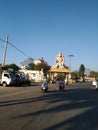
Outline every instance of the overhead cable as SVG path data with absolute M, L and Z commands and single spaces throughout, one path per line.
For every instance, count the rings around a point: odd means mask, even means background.
M 20 52 L 27 57 L 30 58 L 30 56 L 25 53 L 21 50 L 19 49 L 9 42 L 8 43 L 8 44 Z M 5 40 L 1 39 L 0 38 L 1 41 L 6 42 Z

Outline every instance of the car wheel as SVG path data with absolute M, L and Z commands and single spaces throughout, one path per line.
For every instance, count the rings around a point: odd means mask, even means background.
M 8 86 L 7 85 L 6 82 L 3 82 L 2 85 L 4 87 Z

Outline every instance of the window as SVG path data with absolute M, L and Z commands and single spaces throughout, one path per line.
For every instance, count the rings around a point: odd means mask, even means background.
M 4 74 L 4 77 L 10 78 L 10 76 L 8 74 Z

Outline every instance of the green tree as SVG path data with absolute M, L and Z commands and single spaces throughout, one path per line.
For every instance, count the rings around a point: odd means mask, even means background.
M 35 64 L 34 63 L 30 63 L 27 68 L 30 70 L 34 70 L 35 68 Z
M 19 71 L 20 68 L 15 64 L 13 63 L 14 64 L 6 65 L 6 68 L 9 69 L 9 68 L 14 70 L 15 71 Z
M 92 71 L 91 71 L 89 76 L 92 77 L 98 77 L 98 72 Z
M 80 76 L 83 78 L 84 77 L 85 67 L 83 64 L 81 64 L 79 70 Z
M 75 71 L 71 73 L 73 79 L 79 79 L 79 72 L 77 71 Z
M 44 74 L 47 75 L 49 71 L 50 67 L 47 63 L 48 62 L 44 62 L 40 63 L 36 65 L 35 66 L 35 70 L 39 70 L 39 71 L 43 69 Z

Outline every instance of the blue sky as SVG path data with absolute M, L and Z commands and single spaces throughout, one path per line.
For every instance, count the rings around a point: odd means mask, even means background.
M 85 67 L 95 71 L 98 71 L 98 35 L 98 0 L 0 0 L 0 39 L 6 40 L 5 39 L 5 38 L 7 34 L 9 38 L 9 42 L 29 56 L 34 59 L 42 58 L 43 56 L 44 60 L 46 60 L 48 64 L 52 66 L 58 53 L 58 52 L 62 52 L 65 58 L 65 65 L 68 66 L 70 65 L 70 57 L 67 56 L 71 54 L 74 55 L 71 59 L 71 66 L 72 70 L 78 70 L 81 64 L 84 64 Z M 23 61 L 28 58 L 24 55 L 11 46 L 9 45 L 8 45 L 6 57 L 6 62 L 4 63 L 9 64 L 14 63 L 18 65 Z M 4 47 L 4 42 L 0 40 L 0 60 L 2 63 L 2 58 Z

